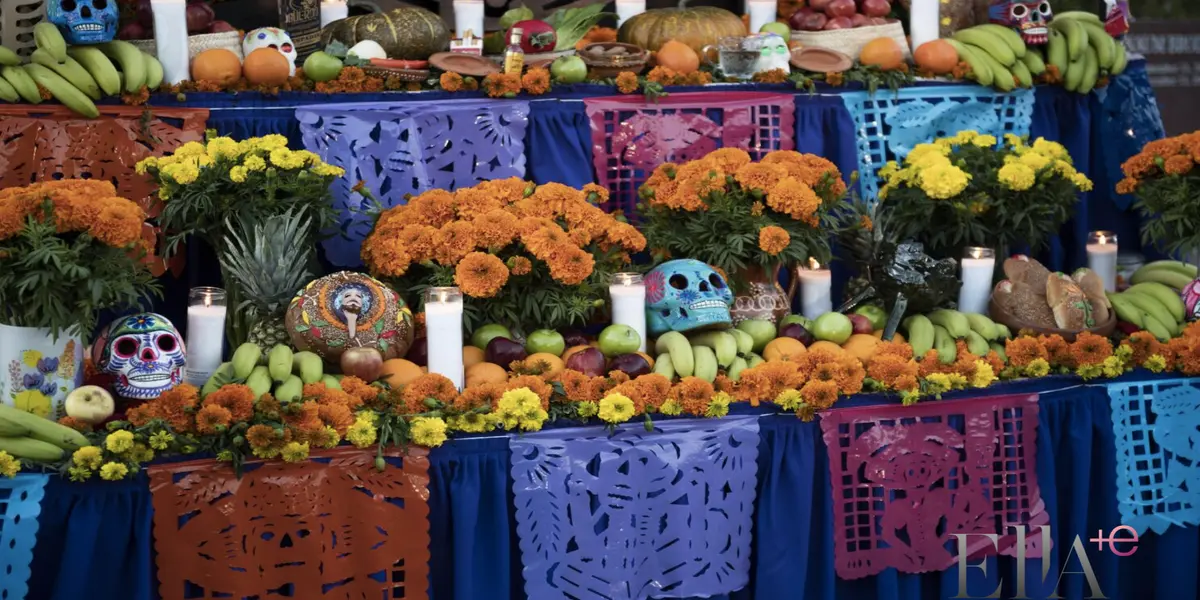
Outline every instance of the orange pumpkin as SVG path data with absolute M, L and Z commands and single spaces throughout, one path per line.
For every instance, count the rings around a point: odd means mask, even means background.
M 674 40 L 690 46 L 698 55 L 705 46 L 715 44 L 725 37 L 747 35 L 747 28 L 740 17 L 726 10 L 713 7 L 702 7 L 690 8 L 682 7 L 686 1 L 678 8 L 652 9 L 637 15 L 624 22 L 618 32 L 617 41 L 636 45 L 651 51 L 657 51 L 669 41 Z
M 280 51 L 269 47 L 256 49 L 246 57 L 243 67 L 245 78 L 252 84 L 258 85 L 275 86 L 281 85 L 289 80 L 290 72 L 290 66 L 287 59 Z
M 700 63 L 699 55 L 690 47 L 680 42 L 672 40 L 665 43 L 658 51 L 655 56 L 658 65 L 672 70 L 682 75 L 688 75 L 698 70 Z
M 959 56 L 957 50 L 949 43 L 944 40 L 938 39 L 923 44 L 914 51 L 914 62 L 920 69 L 936 75 L 943 75 L 952 72 L 959 62 Z
M 216 48 L 202 51 L 192 61 L 191 70 L 192 80 L 214 82 L 226 85 L 236 82 L 242 75 L 242 66 L 241 61 L 236 54 L 229 50 L 221 48 Z
M 903 51 L 898 43 L 892 38 L 877 38 L 867 43 L 860 52 L 859 61 L 862 65 L 874 66 L 884 70 L 893 70 L 899 68 L 904 60 Z

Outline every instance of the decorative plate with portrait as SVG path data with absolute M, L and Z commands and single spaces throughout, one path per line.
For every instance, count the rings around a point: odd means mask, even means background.
M 321 356 L 327 364 L 339 364 L 341 354 L 347 349 L 361 347 L 376 348 L 385 359 L 404 357 L 412 342 L 414 329 L 412 312 L 398 294 L 376 279 L 360 273 L 340 272 L 313 281 L 298 293 L 289 306 L 285 323 L 293 344 L 297 349 L 311 351 Z

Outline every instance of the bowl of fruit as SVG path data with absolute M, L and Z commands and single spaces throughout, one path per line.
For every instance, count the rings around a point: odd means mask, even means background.
M 241 33 L 228 22 L 217 19 L 211 6 L 203 0 L 189 0 L 186 9 L 189 49 L 189 54 L 191 58 L 206 50 L 220 48 L 229 50 L 242 59 Z M 157 55 L 154 28 L 154 15 L 150 0 L 139 0 L 136 11 L 136 18 L 123 26 L 118 33 L 118 39 L 129 41 L 147 54 Z
M 890 38 L 895 41 L 903 58 L 908 58 L 910 53 L 902 24 L 895 16 L 891 0 L 827 0 L 810 0 L 807 5 L 799 9 L 789 17 L 789 25 L 792 30 L 791 39 L 806 48 L 813 47 L 835 50 L 851 57 L 858 57 L 869 42 L 881 38 Z

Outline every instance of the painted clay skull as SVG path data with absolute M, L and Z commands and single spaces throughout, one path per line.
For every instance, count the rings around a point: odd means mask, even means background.
M 1193 321 L 1200 320 L 1200 279 L 1197 279 L 1183 289 L 1181 293 L 1181 299 L 1183 300 L 1186 310 L 1186 316 L 1188 321 Z
M 785 40 L 777 34 L 768 33 L 754 35 L 747 39 L 745 43 L 748 48 L 759 51 L 759 56 L 755 63 L 754 72 L 759 73 L 780 69 L 790 72 L 790 51 Z
M 78 45 L 96 44 L 112 41 L 116 35 L 119 17 L 117 0 L 51 0 L 48 5 L 46 14 L 49 21 L 57 26 L 68 43 Z
M 263 48 L 274 48 L 284 55 L 288 60 L 290 67 L 290 74 L 295 76 L 297 52 L 289 34 L 281 29 L 270 27 L 264 27 L 248 32 L 243 40 L 243 53 L 246 57 L 255 50 Z
M 989 18 L 991 22 L 1011 27 L 1021 35 L 1026 44 L 1033 45 L 1045 45 L 1049 40 L 1048 24 L 1053 18 L 1052 10 L 1048 0 L 993 0 L 989 8 Z
M 98 370 L 115 376 L 115 392 L 121 397 L 133 399 L 151 399 L 177 386 L 182 380 L 186 352 L 183 340 L 174 325 L 163 316 L 153 313 L 142 313 L 119 319 L 109 324 L 97 338 L 93 346 L 93 360 Z
M 646 277 L 647 324 L 650 334 L 656 336 L 669 331 L 685 332 L 710 327 L 728 327 L 731 323 L 730 307 L 733 301 L 733 295 L 724 278 L 706 263 L 691 259 L 679 259 L 666 262 L 649 272 Z
M 1128 2 L 1124 0 L 1106 0 L 1106 10 L 1105 29 L 1108 34 L 1113 37 L 1119 39 L 1123 38 L 1129 31 L 1131 18 Z

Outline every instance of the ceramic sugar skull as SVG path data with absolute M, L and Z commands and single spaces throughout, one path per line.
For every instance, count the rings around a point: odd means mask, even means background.
M 1105 0 L 1106 10 L 1105 29 L 1108 34 L 1115 38 L 1120 39 L 1127 34 L 1130 29 L 1131 16 L 1129 8 L 1128 2 L 1124 0 Z
M 295 62 L 298 55 L 291 37 L 288 33 L 280 29 L 272 27 L 264 27 L 247 32 L 243 40 L 243 53 L 246 57 L 255 50 L 263 48 L 274 48 L 284 55 L 288 60 L 290 67 L 290 74 L 294 76 L 296 68 Z
M 690 259 L 679 259 L 666 262 L 649 272 L 645 278 L 648 328 L 651 335 L 659 335 L 668 331 L 684 332 L 710 327 L 719 328 L 731 326 L 730 307 L 733 301 L 733 295 L 724 278 L 711 267 L 701 261 Z
M 116 0 L 50 0 L 47 6 L 47 19 L 57 26 L 68 43 L 75 45 L 97 44 L 112 41 L 116 35 L 119 17 L 119 11 Z
M 292 301 L 286 313 L 285 324 L 293 344 L 297 349 L 311 351 L 319 355 L 329 364 L 339 364 L 342 353 L 347 349 L 362 347 L 377 349 L 385 359 L 403 357 L 412 343 L 414 330 L 412 312 L 395 292 L 374 278 L 359 273 L 340 272 L 315 280 L 302 289 Z
M 1021 35 L 1026 44 L 1033 45 L 1045 45 L 1049 40 L 1048 24 L 1053 18 L 1052 10 L 1048 0 L 992 0 L 989 9 L 989 18 L 991 22 L 1011 27 Z
M 759 56 L 755 63 L 754 71 L 758 73 L 781 69 L 790 72 L 790 51 L 785 40 L 780 35 L 769 33 L 754 35 L 747 39 L 746 44 L 749 48 L 759 51 Z
M 163 316 L 153 313 L 141 313 L 113 321 L 99 335 L 93 345 L 92 353 L 95 366 L 101 371 L 113 375 L 115 391 L 118 396 L 131 399 L 151 399 L 179 385 L 182 380 L 186 354 L 184 342 L 175 326 Z
M 1200 279 L 1198 279 L 1183 288 L 1181 295 L 1186 310 L 1185 313 L 1188 321 L 1193 321 L 1200 320 Z

